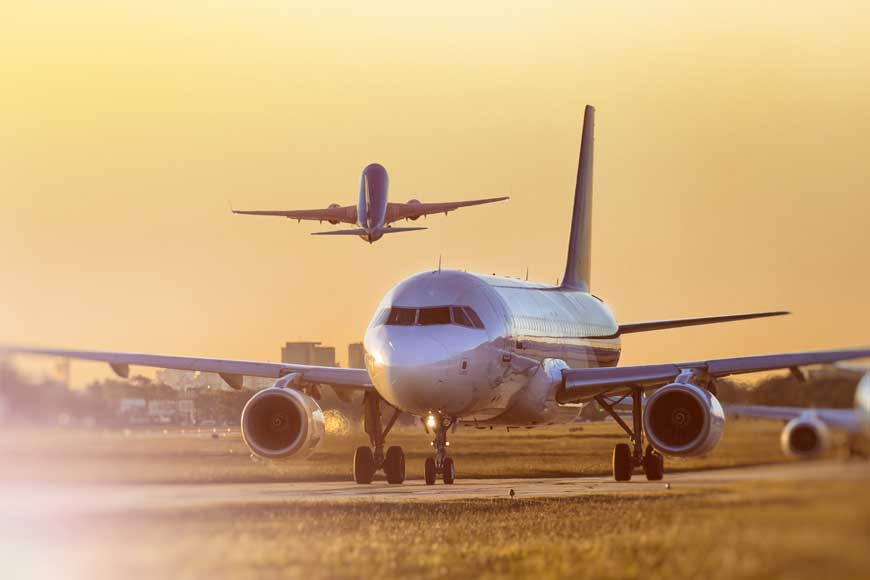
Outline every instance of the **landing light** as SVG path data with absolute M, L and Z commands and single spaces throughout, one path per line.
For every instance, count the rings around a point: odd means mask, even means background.
M 426 423 L 427 427 L 431 428 L 435 428 L 437 424 L 437 421 L 435 416 L 431 414 L 426 418 Z

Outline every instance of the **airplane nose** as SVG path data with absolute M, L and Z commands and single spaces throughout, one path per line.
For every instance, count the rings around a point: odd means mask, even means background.
M 416 336 L 390 337 L 383 344 L 383 348 L 374 361 L 378 390 L 387 401 L 405 411 L 417 414 L 439 411 L 449 413 L 461 408 L 467 404 L 467 395 L 458 383 L 454 368 L 458 363 L 444 344 L 434 338 L 415 332 Z

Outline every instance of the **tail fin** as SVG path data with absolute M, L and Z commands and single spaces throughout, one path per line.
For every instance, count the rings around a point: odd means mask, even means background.
M 561 286 L 562 288 L 590 292 L 591 246 L 591 219 L 593 184 L 594 107 L 587 105 L 585 109 L 577 177 L 566 267 Z

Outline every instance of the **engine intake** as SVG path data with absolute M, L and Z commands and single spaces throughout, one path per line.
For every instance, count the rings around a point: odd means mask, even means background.
M 672 383 L 659 389 L 647 398 L 643 414 L 644 429 L 652 445 L 663 453 L 674 456 L 697 456 L 708 452 L 716 446 L 721 438 L 724 427 L 725 417 L 721 404 L 711 393 L 694 385 L 681 383 Z
M 330 209 L 341 208 L 340 204 L 336 203 L 332 203 L 327 207 Z M 336 225 L 340 223 L 340 221 L 338 220 L 327 220 L 329 224 Z
M 272 387 L 257 392 L 246 404 L 241 415 L 241 429 L 244 441 L 251 451 L 257 456 L 268 459 L 279 459 L 294 456 L 304 457 L 310 454 L 324 438 L 325 428 L 324 416 L 320 407 L 313 399 L 302 393 L 288 388 Z
M 787 423 L 782 432 L 780 440 L 783 453 L 791 457 L 806 458 L 816 457 L 823 454 L 830 446 L 831 439 L 830 432 L 826 425 L 814 416 L 805 415 L 791 420 Z
M 416 199 L 412 199 L 407 202 L 407 205 L 411 206 L 416 205 L 420 206 L 421 202 Z M 421 217 L 420 213 L 415 215 L 410 215 L 406 218 L 413 221 L 415 221 Z

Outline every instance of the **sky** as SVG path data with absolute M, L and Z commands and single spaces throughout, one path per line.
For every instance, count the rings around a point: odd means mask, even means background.
M 360 340 L 381 296 L 403 277 L 437 266 L 510 275 L 554 283 L 564 268 L 582 111 L 586 103 L 597 106 L 592 286 L 623 322 L 783 308 L 795 312 L 791 317 L 628 336 L 624 341 L 624 364 L 870 344 L 870 252 L 867 230 L 870 200 L 870 8 L 861 3 L 829 1 L 821 15 L 815 2 L 730 2 L 715 6 L 690 2 L 379 2 L 116 2 L 36 0 L 4 7 L 0 40 L 0 342 L 276 361 L 285 340 L 320 340 L 336 346 L 343 360 L 347 343 Z M 510 202 L 426 218 L 427 231 L 390 236 L 371 246 L 356 238 L 309 236 L 332 226 L 231 215 L 229 208 L 298 209 L 354 204 L 360 171 L 369 162 L 381 162 L 391 174 L 391 201 L 444 201 L 507 194 Z

